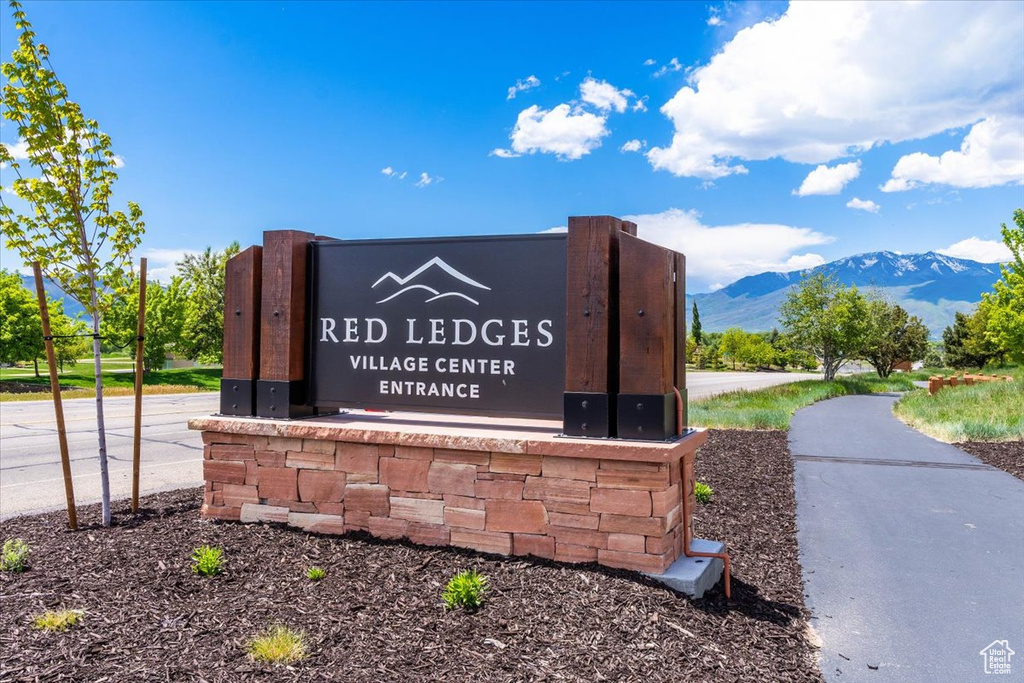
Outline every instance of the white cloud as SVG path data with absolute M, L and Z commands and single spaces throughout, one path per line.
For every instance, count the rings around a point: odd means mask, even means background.
M 650 98 L 646 95 L 641 98 L 637 99 L 631 109 L 634 112 L 645 112 L 648 110 L 646 102 Z
M 881 207 L 872 200 L 862 200 L 856 197 L 855 197 L 845 204 L 848 208 L 861 210 L 873 213 L 878 213 Z
M 8 153 L 12 156 L 14 160 L 24 160 L 28 159 L 28 143 L 24 140 L 20 140 L 17 142 L 12 144 L 8 143 L 1 143 L 6 149 Z
M 550 228 L 540 231 L 541 234 L 554 233 L 563 233 L 567 232 L 567 226 L 558 226 Z
M 791 193 L 798 196 L 823 195 L 832 195 L 839 194 L 848 183 L 859 176 L 862 162 L 857 161 L 830 167 L 824 165 L 820 165 L 808 174 L 798 189 Z
M 739 32 L 705 65 L 690 72 L 687 85 L 660 109 L 676 128 L 670 145 L 652 148 L 647 155 L 653 166 L 677 175 L 717 178 L 747 170 L 734 160 L 762 160 L 777 157 L 796 162 L 819 164 L 866 150 L 878 144 L 924 138 L 998 114 L 1019 116 L 1024 84 L 1024 61 L 1007 56 L 1019 54 L 1021 7 L 1016 3 L 792 2 L 783 16 L 763 21 Z
M 534 105 L 520 112 L 510 138 L 512 142 L 511 151 L 517 154 L 532 154 L 538 152 L 556 154 L 560 160 L 573 160 L 578 159 L 600 146 L 602 138 L 610 134 L 605 124 L 607 118 L 578 108 L 574 109 L 567 104 L 561 104 L 548 111 Z M 510 156 L 495 150 L 491 152 L 496 156 Z
M 649 58 L 643 62 L 644 67 L 645 66 L 652 66 L 656 64 L 656 62 L 653 58 Z
M 178 273 L 177 263 L 183 260 L 186 255 L 196 255 L 201 253 L 195 250 L 179 249 L 151 248 L 145 250 L 141 255 L 147 258 L 147 280 L 152 280 L 167 283 Z
M 708 8 L 709 10 L 709 15 L 706 21 L 707 25 L 714 27 L 720 26 L 723 22 L 722 18 L 719 15 L 719 9 L 713 6 Z
M 936 249 L 937 253 L 959 258 L 968 259 L 985 263 L 1004 263 L 1013 259 L 1012 254 L 1003 242 L 995 240 L 983 240 L 973 236 L 955 243 L 943 249 Z
M 431 176 L 426 172 L 421 172 L 419 179 L 415 184 L 416 187 L 426 187 L 432 184 L 443 182 L 444 178 L 439 176 Z
M 638 224 L 638 235 L 645 239 L 682 252 L 687 256 L 687 277 L 698 289 L 722 282 L 732 282 L 744 276 L 767 271 L 789 271 L 815 266 L 825 261 L 820 255 L 803 251 L 810 247 L 831 243 L 834 238 L 811 229 L 784 225 L 747 223 L 719 226 L 710 226 L 702 224 L 699 212 L 670 209 L 662 213 L 622 217 Z
M 404 180 L 407 175 L 407 171 L 397 172 L 399 171 L 394 170 L 391 166 L 387 166 L 381 170 L 381 173 L 390 178 L 395 178 L 399 180 Z
M 677 57 L 673 57 L 668 64 L 662 66 L 653 74 L 656 79 L 670 72 L 678 72 L 683 68 Z
M 520 79 L 512 86 L 508 88 L 507 100 L 513 100 L 519 92 L 523 92 L 539 86 L 541 82 L 535 75 L 531 75 L 525 79 Z
M 959 151 L 950 150 L 937 157 L 919 152 L 903 156 L 897 161 L 890 178 L 881 188 L 885 192 L 903 191 L 930 184 L 940 184 L 963 188 L 976 188 L 1007 184 L 1024 184 L 1024 118 L 1005 118 L 991 117 L 976 123 L 964 138 Z
M 522 155 L 507 149 L 503 148 L 494 148 L 489 154 L 489 156 L 495 156 L 501 158 L 516 158 Z
M 632 139 L 623 144 L 620 148 L 620 152 L 638 152 L 647 145 L 646 140 Z
M 600 81 L 588 76 L 580 85 L 581 97 L 582 101 L 593 106 L 603 113 L 613 110 L 619 113 L 623 113 L 628 105 L 628 98 L 635 95 L 629 88 L 620 90 L 606 81 Z

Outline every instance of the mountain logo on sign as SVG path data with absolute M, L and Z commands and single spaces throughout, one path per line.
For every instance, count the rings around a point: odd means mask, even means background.
M 390 271 L 378 279 L 370 288 L 376 288 L 387 280 L 393 281 L 403 288 L 375 303 L 382 304 L 412 290 L 423 290 L 432 295 L 424 301 L 427 303 L 449 297 L 460 297 L 475 305 L 479 305 L 478 301 L 459 291 L 444 291 L 420 282 L 413 282 L 418 278 L 425 279 L 432 269 L 439 269 L 453 278 L 461 282 L 476 288 L 489 291 L 490 288 L 470 278 L 448 264 L 439 257 L 434 257 L 405 277 L 401 277 Z

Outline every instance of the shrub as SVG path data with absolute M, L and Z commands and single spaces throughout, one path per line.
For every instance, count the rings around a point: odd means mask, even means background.
M 473 570 L 461 572 L 452 578 L 447 584 L 443 593 L 443 598 L 447 609 L 453 609 L 459 607 L 469 610 L 478 609 L 484 603 L 484 595 L 488 587 L 488 581 L 487 577 Z
M 307 578 L 314 582 L 319 581 L 326 577 L 326 571 L 319 567 L 310 567 L 306 573 Z
M 16 539 L 9 539 L 4 542 L 0 555 L 0 570 L 15 573 L 23 572 L 27 569 L 30 552 L 29 545 L 23 540 L 18 538 Z
M 264 633 L 254 637 L 248 642 L 247 649 L 250 656 L 253 660 L 275 664 L 290 664 L 304 659 L 307 655 L 304 633 L 294 631 L 283 625 L 272 625 Z
M 49 632 L 62 632 L 75 625 L 80 622 L 84 615 L 83 611 L 77 610 L 49 610 L 35 617 L 33 624 L 35 628 Z
M 699 482 L 695 482 L 695 497 L 698 503 L 703 504 L 710 502 L 711 498 L 715 491 L 707 484 L 697 481 Z
M 193 563 L 192 568 L 193 572 L 201 576 L 214 576 L 222 573 L 224 561 L 223 556 L 223 549 L 206 545 L 202 545 L 194 550 L 192 556 Z

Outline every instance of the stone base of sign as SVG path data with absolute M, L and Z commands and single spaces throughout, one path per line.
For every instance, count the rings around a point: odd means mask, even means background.
M 190 420 L 190 428 L 203 432 L 205 493 L 202 517 L 214 519 L 282 523 L 311 532 L 339 534 L 359 530 L 383 538 L 405 538 L 424 545 L 449 545 L 506 555 L 529 555 L 566 562 L 590 562 L 653 574 L 664 574 L 682 553 L 684 471 L 691 471 L 695 450 L 707 440 L 704 431 L 693 431 L 673 443 L 559 438 L 560 422 L 534 420 L 352 411 L 346 414 L 292 421 L 215 416 Z
M 688 557 L 684 555 L 677 558 L 665 572 L 647 575 L 677 591 L 698 599 L 718 582 L 724 572 L 724 564 L 722 559 L 702 557 Z M 691 539 L 690 551 L 702 553 L 725 553 L 725 547 L 722 542 L 699 539 Z

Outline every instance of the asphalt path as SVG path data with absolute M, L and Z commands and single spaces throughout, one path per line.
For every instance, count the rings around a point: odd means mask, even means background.
M 795 467 L 798 537 L 808 607 L 812 610 L 812 624 L 822 641 L 821 670 L 827 682 L 889 681 L 918 682 L 988 680 L 980 652 L 995 640 L 1006 640 L 1011 649 L 1024 654 L 1024 482 L 955 448 L 915 432 L 891 415 L 897 395 L 850 396 L 824 401 L 796 412 L 788 440 Z M 999 678 L 1024 681 L 1024 655 L 1012 658 L 1012 675 Z
M 63 508 L 64 493 L 53 407 L 50 401 L 0 402 L 0 520 L 14 515 Z M 214 413 L 219 405 L 216 393 L 144 396 L 141 491 L 148 493 L 202 484 L 202 445 L 200 435 L 187 429 L 188 418 Z M 95 401 L 91 399 L 70 399 L 64 401 L 77 504 L 99 502 L 100 490 L 95 422 Z M 112 498 L 129 498 L 131 491 L 131 468 L 134 410 L 132 397 L 117 397 L 104 400 L 107 431 Z M 728 372 L 691 372 L 687 374 L 688 398 L 692 401 L 740 388 L 752 389 L 819 376 L 808 374 Z

